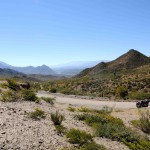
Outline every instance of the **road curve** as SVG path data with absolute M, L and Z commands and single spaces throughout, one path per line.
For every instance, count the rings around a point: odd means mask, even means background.
M 57 94 L 53 94 L 43 91 L 41 91 L 37 93 L 37 96 L 40 97 L 56 97 L 56 102 L 64 104 L 69 104 L 77 106 L 84 106 L 95 109 L 100 109 L 104 106 L 106 106 L 116 108 L 124 108 L 122 109 L 136 108 L 136 103 L 134 102 L 120 102 L 101 100 L 88 99 L 78 98 L 74 96 L 75 97 L 66 96 L 68 95 Z

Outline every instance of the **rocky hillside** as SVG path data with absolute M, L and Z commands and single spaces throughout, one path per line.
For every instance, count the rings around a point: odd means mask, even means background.
M 133 69 L 141 66 L 150 64 L 150 58 L 137 51 L 133 49 L 130 50 L 126 53 L 114 60 L 106 63 L 104 62 L 102 62 L 95 66 L 94 67 L 83 70 L 79 75 L 76 76 L 78 77 L 82 77 L 88 75 L 96 75 L 101 73 L 108 72 L 108 73 L 114 71 L 112 72 L 117 71 L 131 69 Z
M 2 68 L 4 69 L 0 68 L 0 77 L 8 77 L 19 76 L 21 76 L 19 77 L 24 76 L 24 74 L 11 69 Z

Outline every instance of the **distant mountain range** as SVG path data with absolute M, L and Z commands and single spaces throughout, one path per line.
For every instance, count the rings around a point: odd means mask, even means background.
M 32 74 L 45 75 L 61 76 L 65 76 L 70 77 L 76 75 L 86 68 L 95 66 L 97 64 L 102 61 L 77 61 L 71 62 L 66 64 L 56 65 L 52 67 L 49 67 L 45 65 L 40 66 L 36 67 L 31 66 L 23 67 L 18 67 L 12 66 L 4 62 L 0 61 L 0 68 L 4 69 L 5 68 L 14 70 L 22 73 L 27 74 L 34 75 Z
M 20 76 L 24 76 L 24 74 L 22 73 L 20 73 L 14 70 L 5 68 L 1 69 L 3 68 L 0 68 L 0 77 L 7 77 L 18 76 L 22 77 Z
M 70 76 L 73 76 L 79 73 L 83 70 L 87 68 L 92 67 L 101 62 L 103 61 L 101 60 L 99 61 L 75 61 L 64 64 L 57 65 L 50 67 L 58 74 L 66 75 Z
M 73 76 L 77 77 L 81 77 L 89 75 L 97 75 L 104 72 L 115 72 L 115 71 L 131 69 L 145 65 L 150 64 L 150 57 L 148 57 L 137 51 L 138 50 L 131 49 L 126 53 L 116 59 L 112 61 L 80 61 L 72 62 L 65 64 L 49 67 L 45 65 L 40 66 L 36 67 L 31 66 L 23 67 L 18 67 L 12 66 L 6 63 L 0 61 L 0 66 L 1 70 L 0 74 L 3 74 L 2 72 L 4 71 L 4 74 L 10 73 L 11 74 L 19 74 L 19 72 L 22 76 L 24 74 L 31 75 L 39 75 L 59 77 L 64 76 L 69 77 Z
M 89 76 L 92 75 L 96 75 L 106 72 L 104 73 L 109 72 L 107 73 L 112 72 L 124 70 L 132 69 L 145 65 L 149 65 L 150 63 L 150 57 L 148 57 L 141 53 L 136 50 L 132 49 L 129 50 L 129 51 L 116 59 L 112 61 L 108 62 L 102 62 L 91 68 L 88 68 L 79 73 L 76 77 L 81 77 L 89 75 Z
M 23 67 L 18 67 L 12 66 L 3 62 L 0 61 L 0 68 L 4 69 L 5 68 L 14 70 L 25 74 L 33 74 L 48 75 L 56 75 L 56 73 L 49 67 L 45 65 L 40 66 L 36 67 L 31 66 Z

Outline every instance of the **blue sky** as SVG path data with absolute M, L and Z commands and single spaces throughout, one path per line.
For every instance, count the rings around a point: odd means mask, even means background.
M 150 0 L 0 0 L 0 60 L 12 65 L 19 66 L 24 66 L 31 65 L 35 66 L 45 64 L 51 66 L 51 65 L 64 63 L 72 61 L 101 60 L 112 60 L 131 49 L 132 48 L 136 49 L 148 56 L 150 55 Z

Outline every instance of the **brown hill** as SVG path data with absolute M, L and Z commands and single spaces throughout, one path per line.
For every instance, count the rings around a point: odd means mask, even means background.
M 104 62 L 99 63 L 99 64 L 94 67 L 83 70 L 80 74 L 75 77 L 82 77 L 88 75 L 95 75 L 106 72 L 118 71 L 130 69 L 133 69 L 141 66 L 150 64 L 150 58 L 137 51 L 137 50 L 132 49 L 130 50 L 126 53 L 114 60 L 106 63 Z

